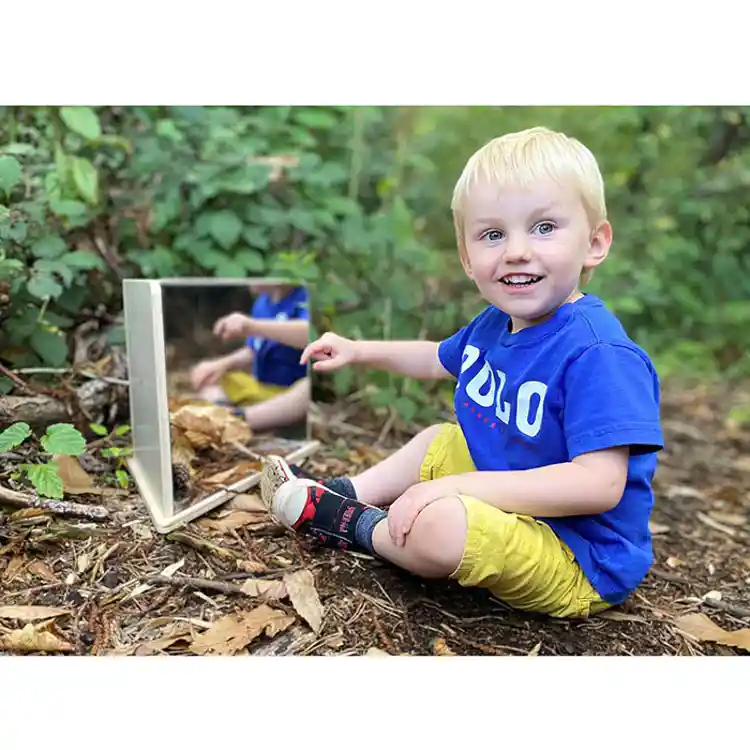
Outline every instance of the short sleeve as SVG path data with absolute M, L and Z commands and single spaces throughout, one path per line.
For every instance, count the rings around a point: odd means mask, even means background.
M 581 454 L 604 449 L 629 445 L 633 454 L 657 452 L 664 447 L 660 416 L 660 401 L 658 376 L 651 362 L 636 349 L 618 344 L 598 344 L 588 348 L 567 367 L 564 382 L 564 426 L 568 450 L 571 459 Z
M 477 328 L 486 320 L 492 309 L 493 308 L 485 308 L 485 310 L 475 317 L 470 323 L 439 343 L 438 348 L 438 358 L 445 369 L 454 377 L 458 378 L 460 371 L 464 349 L 471 336 Z
M 294 319 L 306 320 L 310 320 L 309 301 L 309 297 L 306 288 L 300 286 L 298 293 L 296 294 L 292 313 L 290 317 Z

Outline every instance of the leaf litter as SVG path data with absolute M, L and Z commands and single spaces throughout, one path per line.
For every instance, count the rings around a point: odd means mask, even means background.
M 750 476 L 744 458 L 750 455 L 750 430 L 726 425 L 732 392 L 666 387 L 663 400 L 667 441 L 655 482 L 654 566 L 641 587 L 627 603 L 584 622 L 563 622 L 510 610 L 483 593 L 448 583 L 422 581 L 368 555 L 326 550 L 271 523 L 256 492 L 239 493 L 210 514 L 167 536 L 156 533 L 142 504 L 133 491 L 83 492 L 101 480 L 84 459 L 63 458 L 67 485 L 77 502 L 102 502 L 114 512 L 106 522 L 63 520 L 35 509 L 21 513 L 0 507 L 0 580 L 3 590 L 2 612 L 19 617 L 0 617 L 0 647 L 11 653 L 88 654 L 276 654 L 436 655 L 507 654 L 699 654 L 744 653 L 750 620 L 739 613 L 750 609 L 749 560 Z M 338 405 L 317 405 L 312 415 L 313 435 L 324 447 L 303 465 L 314 476 L 338 475 L 364 470 L 404 443 L 424 425 L 405 425 L 396 419 L 380 444 L 387 413 L 373 414 L 355 399 Z M 218 427 L 216 410 L 184 409 L 173 428 L 173 446 L 189 463 L 198 491 L 211 478 L 231 479 L 233 466 L 251 467 L 252 459 L 220 440 L 239 437 Z M 0 468 L 0 484 L 11 486 L 10 474 Z

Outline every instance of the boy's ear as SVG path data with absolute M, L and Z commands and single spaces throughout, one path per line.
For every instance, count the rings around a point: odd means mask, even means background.
M 590 243 L 584 263 L 584 269 L 592 269 L 599 265 L 606 259 L 613 240 L 613 232 L 611 224 L 607 221 L 603 221 L 593 231 L 590 238 Z

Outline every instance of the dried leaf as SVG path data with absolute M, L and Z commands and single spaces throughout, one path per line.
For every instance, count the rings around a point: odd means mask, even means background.
M 102 490 L 94 485 L 93 477 L 84 470 L 76 457 L 63 455 L 56 455 L 54 460 L 58 467 L 58 474 L 62 480 L 64 493 L 72 495 L 89 494 L 101 494 Z
M 174 465 L 182 465 L 190 467 L 196 456 L 194 448 L 190 441 L 186 437 L 184 431 L 173 425 L 171 431 L 171 458 Z
M 649 529 L 652 535 L 657 535 L 666 533 L 670 531 L 671 527 L 667 525 L 649 521 Z
M 171 577 L 174 575 L 175 571 L 176 572 L 184 566 L 185 562 L 185 558 L 182 559 L 166 567 L 161 571 L 160 576 Z
M 21 630 L 14 630 L 0 639 L 0 649 L 29 652 L 69 653 L 74 651 L 74 646 L 48 631 L 37 628 L 30 622 Z
M 57 617 L 68 613 L 67 609 L 53 607 L 30 605 L 22 606 L 0 606 L 0 619 L 15 619 L 27 622 Z
M 90 558 L 87 553 L 83 553 L 77 558 L 76 569 L 78 574 L 80 575 L 84 573 L 88 568 L 90 564 Z
M 202 479 L 202 483 L 211 486 L 229 486 L 246 478 L 251 474 L 257 473 L 259 471 L 257 462 L 244 461 L 212 476 Z
M 238 570 L 252 574 L 263 573 L 268 570 L 268 566 L 261 562 L 252 560 L 245 560 L 239 559 L 236 563 Z
M 227 408 L 214 405 L 200 405 L 188 404 L 180 408 L 170 416 L 172 424 L 184 431 L 184 435 L 194 447 L 203 447 L 209 444 L 222 445 L 236 441 L 246 443 L 252 435 L 252 431 L 247 423 L 234 415 Z
M 189 642 L 191 632 L 190 628 L 183 627 L 180 632 L 154 640 L 138 644 L 132 651 L 133 654 L 139 656 L 149 656 L 164 651 L 179 641 Z
M 369 657 L 388 657 L 392 655 L 382 650 L 375 647 L 370 647 L 365 655 Z
M 292 604 L 301 617 L 306 620 L 317 636 L 322 625 L 323 609 L 315 587 L 313 574 L 308 570 L 303 570 L 283 575 L 283 581 Z
M 716 624 L 707 615 L 700 613 L 693 613 L 677 618 L 675 623 L 679 631 L 700 641 L 713 642 L 736 647 L 750 652 L 750 627 L 731 632 L 724 629 Z
M 243 493 L 236 496 L 227 504 L 227 508 L 232 510 L 267 515 L 267 510 L 262 501 L 260 495 L 256 493 L 248 494 Z
M 284 599 L 287 595 L 287 590 L 283 581 L 269 581 L 258 579 L 247 579 L 242 586 L 242 592 L 251 597 L 263 596 L 269 599 Z
M 705 500 L 705 494 L 699 490 L 691 487 L 674 485 L 668 488 L 666 492 L 666 497 L 670 500 L 689 500 L 687 499 L 701 500 Z
M 750 455 L 743 455 L 736 459 L 733 463 L 734 468 L 739 471 L 744 472 L 750 472 Z
M 265 522 L 265 518 L 256 513 L 249 513 L 241 511 L 235 511 L 224 517 L 217 519 L 203 519 L 198 522 L 198 526 L 208 529 L 224 532 L 237 529 L 254 523 Z
M 14 555 L 11 559 L 6 568 L 3 577 L 3 581 L 7 583 L 11 582 L 16 577 L 27 562 L 23 556 L 18 555 Z
M 542 644 L 542 641 L 540 641 L 528 652 L 527 656 L 538 656 L 540 652 Z
M 436 637 L 433 642 L 433 651 L 436 656 L 454 656 L 456 655 L 448 646 L 444 638 L 440 637 Z
M 47 564 L 40 560 L 36 560 L 29 565 L 28 572 L 50 583 L 56 583 L 57 579 L 52 570 Z
M 686 564 L 684 561 L 679 558 L 670 556 L 665 561 L 667 566 L 673 569 L 682 566 Z
M 192 653 L 200 655 L 210 654 L 221 655 L 232 655 L 244 649 L 256 638 L 264 632 L 271 638 L 294 624 L 294 618 L 264 604 L 252 610 L 224 616 L 214 623 L 207 631 L 196 637 L 190 647 Z

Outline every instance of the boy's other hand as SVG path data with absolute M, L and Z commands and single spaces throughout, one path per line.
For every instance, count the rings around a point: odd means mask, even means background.
M 442 478 L 419 483 L 411 487 L 392 503 L 389 509 L 387 518 L 389 533 L 394 544 L 398 547 L 403 547 L 416 519 L 423 509 L 432 503 L 445 497 L 455 494 L 455 490 L 450 478 Z
M 205 387 L 216 384 L 224 373 L 226 369 L 221 361 L 217 360 L 204 360 L 196 365 L 190 372 L 190 379 L 192 388 L 196 391 L 200 391 Z
M 310 343 L 304 350 L 300 359 L 300 364 L 305 364 L 311 359 L 321 360 L 313 364 L 313 369 L 317 371 L 334 371 L 357 361 L 358 353 L 357 342 L 345 338 L 333 333 L 328 332 L 315 341 Z
M 245 338 L 252 334 L 252 320 L 249 316 L 235 312 L 223 317 L 216 321 L 213 330 L 214 335 L 224 341 Z

